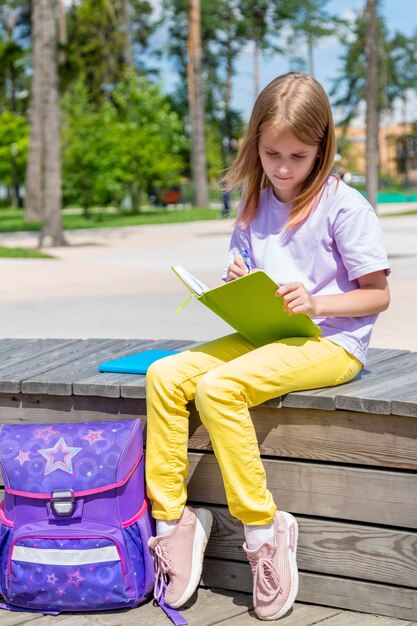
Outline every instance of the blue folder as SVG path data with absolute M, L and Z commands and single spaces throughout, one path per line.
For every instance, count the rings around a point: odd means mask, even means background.
M 98 372 L 112 372 L 119 373 L 142 374 L 146 374 L 148 368 L 154 361 L 179 352 L 175 350 L 166 350 L 150 349 L 142 352 L 130 355 L 98 364 Z

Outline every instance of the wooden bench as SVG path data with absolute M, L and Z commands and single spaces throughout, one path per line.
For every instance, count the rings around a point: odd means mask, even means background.
M 370 350 L 368 364 L 360 379 L 336 388 L 290 394 L 256 407 L 252 412 L 271 491 L 280 507 L 295 514 L 301 527 L 298 560 L 301 577 L 298 600 L 417 621 L 417 354 L 403 350 Z M 184 341 L 118 340 L 2 339 L 0 343 L 0 423 L 57 423 L 71 421 L 131 419 L 139 415 L 146 423 L 144 376 L 120 374 L 97 374 L 97 364 L 101 361 L 150 348 L 181 349 L 194 344 Z M 228 513 L 220 476 L 207 434 L 195 412 L 191 411 L 189 452 L 190 466 L 188 487 L 190 502 L 208 504 L 215 516 L 214 530 L 208 546 L 202 584 L 238 591 L 251 591 L 251 575 L 241 546 L 243 539 L 241 525 Z

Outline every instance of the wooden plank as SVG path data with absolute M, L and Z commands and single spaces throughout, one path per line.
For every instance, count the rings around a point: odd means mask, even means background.
M 32 343 L 33 344 L 39 341 L 39 339 L 33 338 L 24 339 L 18 338 L 4 338 L 0 340 L 0 354 L 4 355 L 7 352 L 16 352 L 18 349 L 23 348 Z
M 344 467 L 311 463 L 284 461 L 276 459 L 262 459 L 267 474 L 268 486 L 280 508 L 299 514 L 381 524 L 413 529 L 417 529 L 417 509 L 414 498 L 409 495 L 417 492 L 417 474 L 351 467 Z M 214 504 L 227 504 L 219 469 L 215 458 L 212 454 L 189 453 L 189 466 L 188 493 L 192 500 Z
M 121 381 L 121 396 L 128 398 L 145 398 L 145 376 L 136 376 L 138 377 L 126 379 Z M 158 349 L 168 349 L 184 351 L 197 345 L 197 342 L 193 341 L 173 340 L 168 341 L 158 342 Z
M 407 620 L 415 620 L 417 616 L 417 590 L 329 576 L 307 573 L 301 571 L 299 593 L 296 601 L 337 607 Z M 252 575 L 248 563 L 215 559 L 206 557 L 204 561 L 202 583 L 207 586 L 219 585 L 225 589 L 233 589 L 250 593 L 252 589 Z M 323 626 L 327 624 L 326 620 Z
M 417 469 L 417 448 L 415 444 L 417 437 L 417 420 L 411 417 L 369 415 L 347 411 L 319 411 L 312 409 L 270 408 L 264 404 L 250 410 L 262 454 L 270 456 L 324 461 L 409 469 Z M 189 448 L 195 450 L 211 450 L 212 446 L 207 432 L 202 424 L 194 405 L 190 403 L 190 433 Z
M 31 393 L 37 393 L 37 388 L 41 393 L 46 389 L 48 394 L 55 395 L 71 395 L 74 391 L 74 384 L 78 381 L 91 376 L 97 375 L 99 363 L 103 360 L 108 360 L 133 353 L 141 347 L 151 347 L 156 343 L 152 340 L 136 340 L 111 340 L 102 346 L 97 350 L 89 353 L 49 372 L 46 376 L 37 376 L 31 389 Z
M 61 370 L 58 368 L 51 374 L 48 389 L 49 393 L 56 395 L 60 393 L 67 395 L 75 393 L 75 386 L 81 381 L 92 376 L 105 376 L 105 374 L 98 374 L 98 366 L 100 361 L 114 359 L 133 353 L 143 348 L 152 346 L 156 343 L 152 340 L 132 339 L 134 340 L 115 339 L 110 344 L 79 359 L 76 359 L 67 365 Z M 115 393 L 111 393 L 110 397 L 120 397 L 120 384 L 115 387 Z M 48 376 L 43 382 L 48 382 Z M 106 397 L 104 393 L 102 397 Z
M 52 626 L 53 623 L 50 615 L 49 617 L 38 614 L 32 613 L 16 612 L 2 611 L 1 618 L 1 626 Z
M 417 469 L 417 450 L 415 443 L 417 436 L 417 421 L 411 417 L 369 415 L 345 411 L 318 411 L 306 409 L 270 409 L 263 405 L 250 410 L 260 445 L 261 453 L 270 456 L 302 459 L 409 469 Z M 146 421 L 146 408 L 144 399 L 126 398 L 112 399 L 84 396 L 55 396 L 31 394 L 8 395 L 0 393 L 0 423 L 11 423 L 79 421 L 118 419 L 125 413 L 128 420 L 140 416 L 145 427 Z M 207 433 L 192 402 L 191 405 L 189 448 L 193 450 L 211 450 L 211 444 Z
M 358 613 L 352 611 L 348 612 L 344 612 L 334 616 L 331 616 L 326 622 L 324 626 L 399 626 L 397 625 L 405 626 L 410 625 L 410 622 L 401 620 L 400 621 L 395 618 L 370 615 L 366 615 L 363 613 Z
M 296 603 L 290 611 L 283 619 L 282 623 L 285 626 L 305 626 L 320 625 L 327 626 L 327 620 L 332 617 L 341 613 L 340 609 L 333 609 L 326 607 L 321 607 L 312 605 L 308 605 Z M 259 621 L 252 610 L 244 614 L 224 620 L 217 621 L 211 624 L 224 624 L 228 626 L 242 626 L 259 624 Z M 396 626 L 394 623 L 389 626 Z M 403 621 L 400 626 L 404 626 Z
M 415 390 L 410 393 L 398 399 L 393 399 L 391 403 L 391 412 L 395 415 L 404 416 L 417 417 L 417 390 Z
M 95 339 L 84 339 L 75 353 L 71 354 L 71 358 L 63 360 L 63 362 L 54 364 L 53 368 L 30 377 L 22 382 L 22 393 L 44 394 L 69 395 L 72 393 L 72 386 L 71 381 L 80 364 L 84 362 L 85 357 L 89 357 L 91 355 L 93 359 L 97 359 L 97 355 L 106 354 L 106 349 L 113 345 L 120 340 L 108 339 Z M 63 382 L 63 389 L 60 387 Z
M 127 374 L 103 373 L 97 373 L 97 369 L 88 376 L 79 377 L 73 385 L 73 392 L 75 395 L 113 397 L 119 397 L 121 394 L 121 385 L 125 385 L 129 382 L 133 382 L 138 388 L 138 395 L 134 397 L 144 397 L 144 377 L 139 375 Z M 119 356 L 126 356 L 149 348 L 158 349 L 178 349 L 187 344 L 188 342 L 180 340 L 171 340 L 151 341 L 143 341 L 138 341 L 130 348 Z
M 361 372 L 358 378 L 343 385 L 316 390 L 297 392 L 290 394 L 283 399 L 283 406 L 288 406 L 303 408 L 314 408 L 328 410 L 337 408 L 337 398 L 342 395 L 352 399 L 350 404 L 346 399 L 344 409 L 349 410 L 358 410 L 354 402 L 356 395 L 366 389 L 374 383 L 380 383 L 389 384 L 393 378 L 393 372 L 410 373 L 416 369 L 417 361 L 417 353 L 410 353 L 394 355 L 387 359 L 379 360 L 372 365 L 372 369 L 364 368 Z M 384 414 L 389 414 L 391 407 L 387 403 L 384 409 Z
M 18 394 L 14 395 L 0 394 L 0 424 L 7 423 L 36 423 L 40 424 L 97 421 L 107 421 L 125 419 L 134 419 L 145 412 L 145 404 L 143 400 L 116 399 L 95 397 L 71 396 L 53 396 L 30 394 Z
M 67 360 L 71 360 L 83 344 L 83 340 L 60 340 L 60 344 L 52 345 L 48 351 L 41 354 L 36 354 L 28 353 L 26 358 L 22 361 L 8 366 L 7 370 L 1 370 L 0 387 L 0 392 L 5 393 L 18 393 L 22 387 L 22 381 L 26 378 L 52 369 L 55 365 Z
M 5 353 L 0 363 L 0 382 L 2 381 L 4 376 L 7 376 L 8 372 L 17 365 L 24 363 L 29 359 L 33 361 L 47 353 L 65 344 L 77 340 L 59 339 L 39 339 L 34 341 L 32 340 L 26 341 L 17 348 Z
M 348 390 L 343 390 L 336 396 L 336 407 L 339 408 L 381 414 L 391 413 L 393 399 L 398 399 L 405 396 L 415 390 L 417 386 L 417 371 L 407 372 L 400 372 L 392 372 L 392 377 L 388 384 L 386 380 L 382 380 L 361 390 L 356 390 L 352 397 L 352 392 Z
M 8 614 L 9 622 L 1 622 L 2 626 L 23 626 L 24 624 L 36 626 L 90 626 L 98 624 L 102 626 L 168 626 L 172 624 L 161 608 L 154 606 L 152 602 L 148 602 L 136 608 L 129 610 L 75 613 L 64 614 L 53 616 L 32 615 L 27 613 Z M 192 597 L 181 610 L 181 614 L 186 618 L 191 626 L 207 626 L 208 624 L 227 623 L 230 619 L 248 616 L 248 609 L 252 608 L 252 597 L 248 594 L 217 589 L 207 589 L 199 588 Z M 331 615 L 337 612 L 333 609 L 325 609 L 321 611 L 317 608 L 317 615 Z
M 412 351 L 405 349 L 397 349 L 375 348 L 369 348 L 367 356 L 366 365 L 368 368 L 376 363 L 386 360 L 394 358 L 410 353 Z
M 350 467 L 335 467 L 330 465 L 312 464 L 271 459 L 263 459 L 268 478 L 268 485 L 279 507 L 297 514 L 401 527 L 412 529 L 417 529 L 417 510 L 415 506 L 415 499 L 409 496 L 417 490 L 417 475 L 401 472 L 375 471 Z M 216 459 L 211 454 L 189 453 L 190 461 L 188 491 L 190 499 L 209 504 L 227 504 Z
M 331 575 L 346 577 L 402 586 L 417 587 L 417 533 L 387 528 L 355 524 L 323 519 L 296 516 L 299 526 L 298 566 L 301 570 Z M 242 548 L 244 538 L 242 525 L 237 519 L 232 517 L 226 508 L 210 505 L 214 520 L 213 528 L 205 555 L 215 558 L 246 562 L 246 556 Z

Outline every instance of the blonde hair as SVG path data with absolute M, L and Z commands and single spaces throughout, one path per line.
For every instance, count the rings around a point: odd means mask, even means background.
M 272 127 L 282 134 L 289 133 L 305 144 L 318 146 L 317 158 L 309 175 L 303 183 L 298 195 L 293 199 L 287 225 L 288 229 L 296 227 L 308 217 L 318 203 L 323 187 L 334 163 L 335 147 L 335 135 L 333 118 L 328 97 L 321 85 L 311 76 L 290 72 L 275 79 L 265 87 L 256 100 L 245 135 L 242 140 L 236 159 L 225 176 L 227 187 L 231 190 L 239 186 L 242 190 L 243 207 L 237 222 L 244 226 L 251 224 L 257 210 L 261 190 L 273 186 L 264 173 L 259 155 L 258 144 L 262 131 L 267 127 Z

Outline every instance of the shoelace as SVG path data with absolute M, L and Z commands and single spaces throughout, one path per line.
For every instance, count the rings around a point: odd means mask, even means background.
M 258 595 L 258 590 L 268 595 L 272 591 L 278 590 L 280 585 L 280 579 L 279 574 L 271 559 L 264 557 L 260 557 L 251 563 L 253 574 L 253 595 L 255 599 Z
M 153 550 L 154 554 L 155 583 L 154 586 L 154 596 L 155 600 L 159 600 L 163 592 L 165 583 L 169 582 L 168 581 L 168 577 L 171 565 L 170 566 L 170 561 L 166 558 L 160 545 L 158 543 Z

